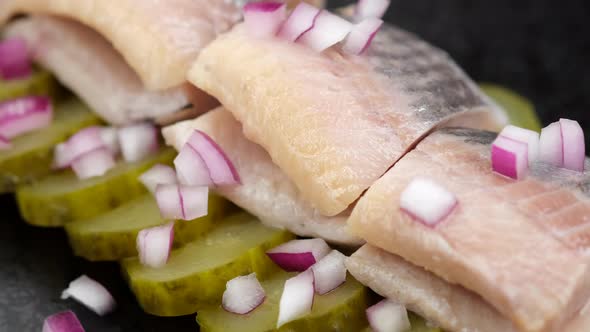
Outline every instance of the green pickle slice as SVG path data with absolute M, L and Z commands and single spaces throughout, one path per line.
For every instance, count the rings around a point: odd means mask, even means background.
M 368 324 L 365 311 L 368 305 L 368 290 L 349 274 L 345 283 L 328 294 L 322 295 L 315 295 L 311 313 L 301 318 L 283 325 L 280 329 L 276 329 L 279 309 L 279 303 L 285 280 L 294 275 L 281 272 L 274 277 L 261 283 L 266 292 L 266 298 L 263 304 L 247 315 L 239 315 L 227 312 L 219 306 L 198 310 L 197 319 L 202 332 L 252 332 L 275 331 L 337 331 L 344 332 L 349 331 L 353 332 L 360 331 Z
M 47 227 L 63 226 L 67 222 L 76 221 L 91 218 L 106 212 L 144 194 L 146 190 L 137 177 L 156 163 L 171 164 L 176 153 L 173 149 L 165 148 L 141 161 L 130 163 L 120 162 L 103 176 L 82 180 L 78 179 L 74 173 L 68 170 L 58 174 L 46 177 L 33 184 L 19 187 L 16 192 L 17 201 L 21 215 L 26 222 L 33 225 Z
M 123 273 L 142 308 L 148 313 L 159 316 L 178 316 L 191 314 L 206 306 L 220 304 L 222 295 L 225 289 L 226 282 L 238 276 L 254 272 L 263 279 L 279 269 L 264 253 L 268 250 L 295 237 L 286 231 L 267 227 L 261 224 L 256 218 L 242 213 L 223 219 L 209 234 L 172 251 L 166 266 L 159 268 L 152 268 L 142 265 L 137 258 L 129 258 L 122 261 Z
M 0 102 L 2 101 L 33 95 L 55 96 L 58 91 L 58 87 L 57 83 L 51 74 L 45 70 L 36 70 L 31 76 L 23 79 L 11 80 L 4 80 L 0 79 Z
M 535 111 L 532 103 L 527 99 L 511 90 L 498 85 L 487 83 L 480 83 L 479 85 L 482 90 L 505 110 L 511 124 L 521 127 L 540 132 L 542 125 Z
M 90 219 L 66 224 L 65 227 L 70 243 L 75 255 L 91 261 L 114 261 L 137 255 L 136 242 L 137 235 L 140 230 L 161 225 L 167 222 L 160 214 L 155 198 L 150 194 L 146 194 L 140 197 L 122 205 L 111 211 Z M 174 243 L 176 247 L 195 239 L 209 231 L 226 212 L 229 204 L 226 200 L 214 194 L 209 194 L 208 215 L 204 217 L 189 221 L 175 220 L 175 230 Z
M 0 193 L 14 191 L 17 185 L 30 183 L 35 180 L 52 172 L 51 166 L 53 159 L 53 150 L 55 145 L 66 140 L 70 136 L 84 127 L 100 123 L 100 120 L 87 107 L 77 100 L 69 100 L 55 106 L 54 120 L 50 126 L 12 139 L 12 148 L 0 151 Z

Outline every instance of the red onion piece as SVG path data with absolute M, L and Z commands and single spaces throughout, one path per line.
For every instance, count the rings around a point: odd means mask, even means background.
M 158 139 L 158 132 L 155 126 L 149 123 L 142 123 L 128 126 L 119 129 L 118 134 L 118 138 L 123 158 L 126 162 L 133 162 L 138 161 L 148 156 L 157 150 L 159 146 Z
M 144 265 L 154 268 L 159 268 L 164 266 L 167 262 L 171 251 L 174 238 L 174 222 L 170 222 L 166 224 L 142 230 L 138 233 L 137 240 L 137 248 L 139 255 L 140 262 Z
M 156 198 L 162 217 L 166 219 L 185 220 L 192 220 L 207 215 L 208 211 L 208 187 L 186 186 L 182 186 L 170 184 L 159 184 L 156 189 Z
M 7 150 L 11 148 L 12 146 L 12 145 L 9 139 L 5 138 L 4 136 L 0 135 L 0 150 Z
M 492 169 L 497 173 L 515 179 L 521 179 L 525 177 L 528 171 L 528 145 L 522 142 L 513 140 L 499 135 L 492 144 L 491 158 L 492 162 Z
M 12 39 L 8 39 L 0 42 L 0 78 L 5 80 L 22 79 L 30 76 L 32 72 L 30 53 L 25 40 L 14 38 Z
M 325 10 L 322 10 L 315 20 L 315 26 L 304 34 L 296 41 L 303 44 L 318 52 L 321 52 L 345 39 L 352 29 L 353 25 L 346 20 Z
M 177 184 L 177 179 L 175 170 L 171 167 L 166 165 L 156 164 L 151 168 L 147 171 L 142 174 L 139 178 L 140 182 L 153 194 L 155 194 L 157 185 L 162 184 Z
M 311 270 L 307 270 L 292 278 L 288 279 L 285 283 L 279 306 L 279 315 L 277 325 L 277 329 L 289 322 L 302 317 L 311 312 L 314 298 L 314 277 Z
M 284 21 L 286 17 L 286 5 L 281 2 L 250 2 L 244 6 L 243 15 L 244 13 L 244 21 L 247 29 L 252 35 L 259 38 L 263 38 L 275 36 Z
M 323 239 L 316 238 L 316 239 L 293 240 L 278 246 L 266 252 L 267 256 L 284 270 L 290 272 L 306 270 L 328 254 L 331 249 Z
M 61 299 L 64 300 L 70 298 L 70 297 L 85 306 L 99 315 L 102 316 L 113 311 L 116 306 L 115 300 L 105 287 L 96 281 L 84 275 L 82 275 L 70 283 L 68 288 L 62 292 Z
M 347 270 L 345 266 L 345 262 L 346 256 L 336 250 L 332 250 L 331 252 L 311 267 L 314 276 L 316 293 L 322 295 L 327 293 L 335 289 L 341 285 L 346 281 Z
M 563 147 L 562 138 L 561 127 L 559 122 L 555 122 L 542 129 L 540 137 L 539 146 L 539 160 L 546 163 L 559 167 L 563 166 Z
M 53 109 L 49 98 L 40 96 L 31 96 L 11 100 L 0 103 L 0 131 L 5 138 L 11 138 L 48 126 L 53 118 Z
M 343 47 L 343 51 L 350 54 L 359 55 L 365 52 L 368 48 L 379 30 L 383 23 L 382 19 L 376 18 L 368 18 L 354 26 L 351 32 L 346 39 Z
M 79 179 L 85 179 L 93 177 L 102 176 L 116 165 L 116 164 L 111 151 L 107 147 L 103 147 L 84 153 L 73 160 L 71 166 L 73 170 Z
M 112 155 L 116 155 L 119 150 L 117 139 L 117 132 L 116 128 L 110 127 L 91 126 L 83 129 L 70 137 L 66 142 L 56 145 L 54 152 L 54 167 L 60 169 L 69 167 L 73 161 L 73 160 L 90 151 L 100 148 L 108 148 Z
M 389 300 L 385 299 L 370 307 L 366 310 L 367 316 L 371 329 L 375 332 L 400 332 L 409 331 L 411 327 L 406 308 L 402 305 Z
M 189 139 L 188 143 L 199 155 L 205 163 L 209 172 L 209 177 L 214 184 L 220 186 L 234 185 L 240 183 L 240 178 L 232 162 L 227 157 L 223 151 L 206 133 L 196 130 Z
M 528 162 L 530 166 L 536 159 L 537 161 L 539 150 L 539 133 L 531 130 L 518 127 L 512 125 L 508 125 L 503 129 L 499 135 L 500 136 L 504 137 L 527 144 L 527 148 Z
M 431 180 L 426 178 L 417 177 L 411 181 L 401 194 L 400 199 L 400 208 L 404 211 L 428 226 L 434 226 L 440 222 L 449 215 L 458 203 L 455 195 L 442 186 Z
M 278 32 L 278 36 L 283 39 L 291 42 L 295 42 L 302 35 L 314 27 L 316 19 L 320 13 L 320 9 L 308 4 L 304 2 L 300 2 L 297 6 L 291 13 Z
M 118 140 L 118 129 L 114 127 L 100 127 L 100 131 L 99 134 L 101 138 L 101 139 L 108 148 L 112 151 L 113 155 L 115 155 L 119 154 L 120 150 L 120 146 Z
M 69 310 L 63 312 L 57 313 L 47 317 L 44 322 L 42 332 L 86 332 L 74 312 Z
M 157 185 L 155 195 L 156 199 L 160 212 L 161 216 L 166 219 L 179 220 L 183 218 L 183 210 L 180 195 L 179 186 L 172 184 L 161 184 Z
M 585 139 L 583 130 L 577 121 L 566 119 L 559 119 L 563 148 L 563 166 L 564 168 L 580 172 L 584 172 L 585 152 Z
M 174 164 L 178 173 L 178 179 L 180 183 L 184 185 L 203 186 L 208 186 L 213 184 L 209 174 L 209 170 L 203 159 L 197 151 L 189 144 L 185 144 L 181 149 L 178 155 L 174 160 Z
M 262 304 L 266 297 L 265 291 L 258 280 L 255 273 L 237 277 L 227 282 L 226 289 L 223 294 L 222 301 L 222 306 L 226 311 L 237 314 L 244 315 L 250 313 Z
M 361 21 L 368 18 L 382 18 L 387 11 L 390 4 L 390 0 L 359 0 L 356 9 L 356 17 L 357 21 Z

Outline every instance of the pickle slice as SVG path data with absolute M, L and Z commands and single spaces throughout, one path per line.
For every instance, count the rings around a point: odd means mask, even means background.
M 541 122 L 538 117 L 531 102 L 513 91 L 498 85 L 486 83 L 479 83 L 480 87 L 487 95 L 504 108 L 508 116 L 510 123 L 517 126 L 540 132 L 541 128 Z
M 29 183 L 36 179 L 52 173 L 51 165 L 53 160 L 53 150 L 55 145 L 65 140 L 71 135 L 84 127 L 100 123 L 99 119 L 85 106 L 77 100 L 69 100 L 55 106 L 55 114 L 51 126 L 12 139 L 12 148 L 0 151 L 0 193 L 13 191 L 17 185 Z
M 368 290 L 352 277 L 348 275 L 345 283 L 336 289 L 324 295 L 315 295 L 311 313 L 301 318 L 286 324 L 276 330 L 279 308 L 279 303 L 285 281 L 293 275 L 281 272 L 267 281 L 263 281 L 262 285 L 266 292 L 266 298 L 264 303 L 249 314 L 245 315 L 239 315 L 227 312 L 219 306 L 198 310 L 197 319 L 202 332 L 253 332 L 276 331 L 338 331 L 342 332 L 349 331 L 360 331 L 368 324 L 365 311 L 368 305 Z
M 36 70 L 30 77 L 22 79 L 12 80 L 4 80 L 0 79 L 0 101 L 3 101 L 31 95 L 55 96 L 58 91 L 58 87 L 57 83 L 51 74 L 45 70 Z
M 294 238 L 293 235 L 283 230 L 274 229 L 264 226 L 255 217 L 242 213 L 225 219 L 208 234 L 178 249 L 173 250 L 166 265 L 161 268 L 152 268 L 141 265 L 137 258 L 130 258 L 122 261 L 122 270 L 141 307 L 148 313 L 159 316 L 178 316 L 191 314 L 206 306 L 219 304 L 227 282 L 237 276 L 256 272 L 260 279 L 278 271 L 278 267 L 264 253 L 269 249 Z
M 137 255 L 136 242 L 137 235 L 140 230 L 161 225 L 167 222 L 160 214 L 155 198 L 148 193 L 140 197 L 122 205 L 111 211 L 90 219 L 66 224 L 65 228 L 67 232 L 70 244 L 73 249 L 75 255 L 91 261 L 113 261 Z M 179 220 L 175 222 L 174 244 L 178 246 L 195 239 L 209 231 L 219 219 L 223 217 L 228 204 L 226 200 L 214 194 L 209 194 L 209 212 L 207 216 L 189 221 Z
M 174 150 L 166 148 L 140 161 L 131 163 L 120 162 L 112 169 L 103 176 L 80 180 L 70 170 L 46 177 L 33 184 L 19 187 L 16 192 L 17 201 L 21 215 L 25 221 L 33 225 L 47 227 L 61 226 L 68 222 L 91 218 L 106 212 L 147 192 L 138 179 L 139 175 L 156 163 L 170 164 L 176 154 Z

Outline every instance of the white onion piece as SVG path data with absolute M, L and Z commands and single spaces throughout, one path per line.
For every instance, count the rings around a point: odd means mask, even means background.
M 262 304 L 266 297 L 265 291 L 258 280 L 255 273 L 237 277 L 227 282 L 225 290 L 222 297 L 222 306 L 226 311 L 237 314 L 244 315 L 251 312 Z
M 63 312 L 57 313 L 47 317 L 44 322 L 42 332 L 85 332 L 85 331 L 77 317 L 73 311 L 69 310 Z
M 156 199 L 162 217 L 166 219 L 187 220 L 192 220 L 207 215 L 208 211 L 208 188 L 197 186 L 186 186 L 170 184 L 159 184 L 156 189 Z
M 528 171 L 528 147 L 527 143 L 522 142 L 510 139 L 503 136 L 498 136 L 492 144 L 491 157 L 493 171 L 504 176 L 514 179 L 521 179 L 525 177 Z
M 4 136 L 0 135 L 0 150 L 6 150 L 11 148 L 12 146 L 12 145 L 9 139 L 5 138 Z
M 531 130 L 518 127 L 512 125 L 508 125 L 503 129 L 499 135 L 507 138 L 527 144 L 527 148 L 528 162 L 530 166 L 536 159 L 537 161 L 539 150 L 539 133 Z
M 331 252 L 311 267 L 314 277 L 315 283 L 314 285 L 316 293 L 323 295 L 335 289 L 341 285 L 346 281 L 347 270 L 345 264 L 346 256 L 336 250 L 332 250 Z
M 28 77 L 32 74 L 32 69 L 29 49 L 24 39 L 12 38 L 0 42 L 0 78 L 6 80 L 20 79 Z
M 343 51 L 350 54 L 359 55 L 363 53 L 370 45 L 383 23 L 382 19 L 376 18 L 368 18 L 354 26 L 351 32 L 348 36 L 343 46 Z
M 116 165 L 115 161 L 110 150 L 106 147 L 103 147 L 87 152 L 79 156 L 74 160 L 72 162 L 71 167 L 79 179 L 85 179 L 93 177 L 102 176 Z
M 278 246 L 266 252 L 267 256 L 284 270 L 289 272 L 300 271 L 304 271 L 326 256 L 331 250 L 327 243 L 322 239 L 317 238 L 315 239 L 293 240 Z
M 315 24 L 312 29 L 303 34 L 298 40 L 297 42 L 306 45 L 317 52 L 321 52 L 345 39 L 352 29 L 353 25 L 346 20 L 325 10 L 322 10 L 315 20 Z
M 211 181 L 218 186 L 225 186 L 239 184 L 240 180 L 239 176 L 232 162 L 227 157 L 223 150 L 206 134 L 198 130 L 195 130 L 192 136 L 189 138 L 188 143 L 199 155 L 205 163 L 208 170 Z
M 383 17 L 387 10 L 390 4 L 390 0 L 359 0 L 357 4 L 355 18 L 356 16 L 357 21 L 361 21 L 365 19 L 373 17 L 374 18 L 379 18 Z
M 158 132 L 155 126 L 149 123 L 144 123 L 127 126 L 119 129 L 118 134 L 118 139 L 124 161 L 133 162 L 138 161 L 148 156 L 157 150 L 159 146 L 158 139 Z
M 8 139 L 48 126 L 52 120 L 53 116 L 53 108 L 50 99 L 46 97 L 36 96 L 31 96 L 11 100 L 0 103 L 0 132 L 4 137 Z
M 250 2 L 244 6 L 243 12 L 245 25 L 250 34 L 254 36 L 254 37 L 263 38 L 275 36 L 284 21 L 286 17 L 286 5 L 281 2 Z
M 389 300 L 385 299 L 370 307 L 366 311 L 368 320 L 372 330 L 375 332 L 402 332 L 409 331 L 411 327 L 406 308 L 402 305 Z
M 300 2 L 297 6 L 291 13 L 278 32 L 278 36 L 283 39 L 291 42 L 295 42 L 302 35 L 314 27 L 316 19 L 320 13 L 320 9 L 308 4 L 304 2 Z
M 162 184 L 177 184 L 177 178 L 175 170 L 169 166 L 160 164 L 156 164 L 147 171 L 142 174 L 139 178 L 140 182 L 153 194 L 155 194 L 157 185 Z
M 413 179 L 400 195 L 400 208 L 404 211 L 428 226 L 434 226 L 440 222 L 449 215 L 458 203 L 455 195 L 442 186 L 431 180 L 426 178 L 417 177 Z
M 138 234 L 136 244 L 141 264 L 154 268 L 159 268 L 165 266 L 168 260 L 174 239 L 174 222 L 169 222 L 167 224 L 141 230 Z
M 105 287 L 96 281 L 84 275 L 82 275 L 70 283 L 68 288 L 62 292 L 61 299 L 64 300 L 70 298 L 72 298 L 96 313 L 101 316 L 111 312 L 115 309 L 116 305 L 115 300 Z
M 580 172 L 584 172 L 585 152 L 585 142 L 583 130 L 577 121 L 566 119 L 560 119 L 559 123 L 560 123 L 563 148 L 563 166 L 564 168 Z
M 542 129 L 540 137 L 539 146 L 539 160 L 546 163 L 559 167 L 563 166 L 563 147 L 561 130 L 561 126 L 559 122 L 555 122 Z
M 187 143 L 181 149 L 178 155 L 174 160 L 174 164 L 178 174 L 178 179 L 180 183 L 184 185 L 201 186 L 208 186 L 214 183 L 213 182 L 209 174 L 209 170 L 203 159 L 195 149 L 191 145 Z
M 314 277 L 311 270 L 307 270 L 294 277 L 288 279 L 285 283 L 279 306 L 279 315 L 277 323 L 277 329 L 289 322 L 302 317 L 311 312 L 314 296 Z

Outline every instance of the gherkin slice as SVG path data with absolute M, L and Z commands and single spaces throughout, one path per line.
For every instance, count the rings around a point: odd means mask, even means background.
M 511 124 L 539 132 L 541 129 L 541 122 L 536 113 L 533 105 L 530 101 L 513 91 L 504 87 L 498 85 L 487 83 L 480 83 L 480 87 L 485 93 L 502 107 L 506 112 Z
M 91 261 L 114 261 L 137 255 L 136 242 L 137 234 L 143 229 L 158 226 L 168 222 L 160 214 L 155 198 L 148 193 L 140 197 L 122 205 L 113 210 L 90 219 L 66 224 L 65 227 L 70 243 L 75 255 Z M 175 229 L 174 243 L 176 247 L 195 239 L 209 231 L 226 212 L 229 204 L 226 200 L 214 194 L 210 194 L 208 215 L 194 220 L 188 221 L 179 220 L 175 222 Z
M 146 189 L 138 179 L 139 175 L 157 163 L 170 164 L 176 154 L 174 150 L 166 148 L 140 161 L 131 163 L 120 162 L 103 176 L 80 180 L 70 170 L 46 177 L 32 184 L 19 187 L 16 192 L 18 206 L 23 219 L 30 224 L 45 227 L 53 227 L 62 226 L 66 223 L 95 217 L 146 193 Z
M 29 183 L 52 172 L 51 166 L 53 159 L 53 150 L 55 145 L 65 140 L 72 134 L 85 127 L 100 123 L 99 119 L 84 105 L 79 101 L 72 99 L 55 106 L 54 118 L 51 125 L 45 128 L 14 138 L 10 149 L 0 151 L 0 193 L 13 191 L 17 185 Z
M 58 89 L 58 84 L 50 73 L 45 70 L 36 70 L 31 76 L 23 79 L 11 80 L 4 80 L 0 79 L 0 101 L 2 101 L 33 95 L 56 96 Z
M 161 268 L 152 268 L 142 265 L 137 258 L 130 258 L 122 261 L 122 270 L 141 307 L 148 313 L 159 316 L 179 316 L 193 313 L 206 306 L 219 304 L 227 282 L 237 276 L 255 272 L 262 279 L 279 269 L 265 254 L 267 250 L 294 238 L 293 235 L 283 230 L 274 229 L 264 226 L 255 217 L 242 213 L 225 219 L 208 234 L 173 251 L 166 265 Z

